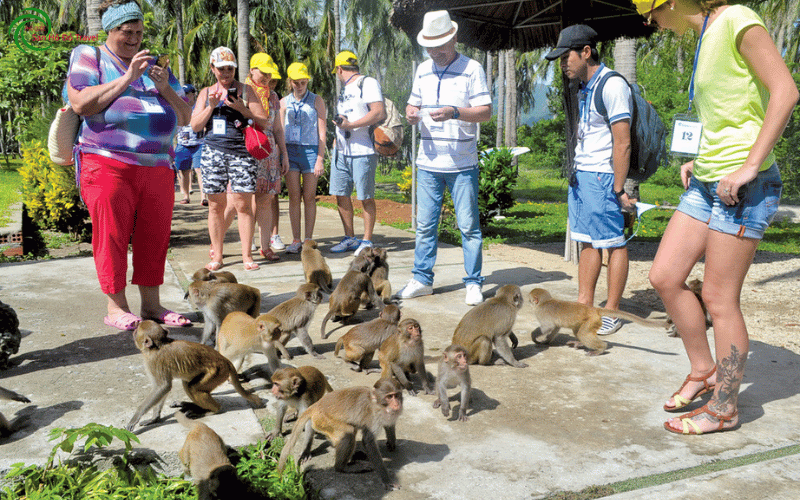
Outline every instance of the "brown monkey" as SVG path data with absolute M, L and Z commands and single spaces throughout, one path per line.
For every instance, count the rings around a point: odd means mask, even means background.
M 194 484 L 198 487 L 198 500 L 224 498 L 240 498 L 240 495 L 246 492 L 246 487 L 238 477 L 236 471 L 227 456 L 227 448 L 220 436 L 204 423 L 189 420 L 187 416 L 181 412 L 176 412 L 176 420 L 189 430 L 185 441 L 179 452 L 179 457 L 184 466 L 188 469 Z
M 255 318 L 260 313 L 261 295 L 258 289 L 247 285 L 236 283 L 225 283 L 214 281 L 194 281 L 189 286 L 188 291 L 189 297 L 194 306 L 202 311 L 204 320 L 204 327 L 201 342 L 207 345 L 214 345 L 214 340 L 224 319 L 232 311 L 243 311 Z
M 492 345 L 496 348 L 503 361 L 510 365 L 521 368 L 527 367 L 527 364 L 517 361 L 511 350 L 517 346 L 517 339 L 512 330 L 519 309 L 523 306 L 524 302 L 519 285 L 506 285 L 499 288 L 495 296 L 476 306 L 465 315 L 457 326 L 453 336 L 452 343 L 463 346 L 467 350 L 469 364 L 475 364 L 488 365 L 492 356 Z M 507 344 L 507 339 L 511 340 L 511 347 Z
M 141 424 L 146 425 L 160 421 L 160 413 L 165 400 L 171 389 L 173 378 L 182 379 L 185 391 L 194 404 L 205 410 L 218 413 L 222 406 L 211 397 L 211 392 L 226 380 L 230 381 L 236 391 L 254 406 L 261 408 L 264 404 L 259 397 L 245 390 L 241 385 L 235 368 L 229 360 L 209 346 L 193 342 L 170 339 L 165 329 L 152 320 L 146 320 L 141 322 L 133 334 L 135 343 L 142 353 L 146 370 L 153 383 L 153 390 L 138 409 L 126 427 L 129 432 L 133 430 L 142 417 L 149 409 L 154 407 L 153 418 Z
M 205 268 L 201 268 L 192 275 L 192 281 L 213 281 L 231 283 L 238 283 L 238 281 L 233 273 L 226 271 L 211 271 Z
M 387 252 L 385 248 L 379 247 L 368 247 L 361 251 L 367 251 L 371 252 L 373 260 L 373 269 L 370 274 L 371 281 L 376 292 L 383 300 L 387 304 L 391 302 L 392 290 L 391 285 L 388 279 L 389 267 L 387 260 Z M 370 298 L 366 292 L 363 292 L 361 298 L 362 304 L 365 305 L 371 304 Z
M 567 342 L 571 346 L 577 348 L 584 346 L 588 349 L 587 355 L 599 355 L 607 349 L 607 343 L 599 339 L 597 332 L 602 325 L 602 316 L 608 316 L 632 321 L 645 326 L 667 328 L 666 322 L 648 320 L 635 315 L 621 311 L 594 307 L 579 303 L 553 299 L 549 292 L 538 287 L 530 292 L 529 299 L 534 307 L 534 312 L 541 326 L 532 332 L 532 340 L 538 344 L 548 344 L 558 332 L 560 328 L 570 328 L 578 340 Z
M 466 350 L 460 345 L 451 344 L 444 352 L 439 363 L 438 374 L 436 382 L 437 390 L 437 398 L 433 403 L 433 408 L 441 407 L 444 416 L 449 418 L 450 410 L 450 404 L 447 389 L 461 386 L 461 400 L 458 418 L 459 421 L 467 421 L 466 412 L 469 406 L 471 386 L 471 380 Z
M 305 283 L 299 287 L 294 297 L 271 309 L 268 313 L 280 321 L 282 333 L 279 342 L 284 347 L 292 335 L 296 336 L 307 353 L 319 359 L 325 358 L 324 356 L 316 352 L 307 328 L 312 319 L 317 306 L 323 299 L 318 285 L 311 283 Z M 288 359 L 293 359 L 285 349 L 281 349 L 281 354 Z
M 381 369 L 381 378 L 391 378 L 393 375 L 410 394 L 415 397 L 416 393 L 412 383 L 408 379 L 407 374 L 416 373 L 420 379 L 426 394 L 433 394 L 433 389 L 430 383 L 424 362 L 424 347 L 421 327 L 415 319 L 408 318 L 401 321 L 398 326 L 398 331 L 390 336 L 380 345 L 379 358 Z
M 338 357 L 340 349 L 344 348 L 344 360 L 349 363 L 354 371 L 362 371 L 367 369 L 373 358 L 375 352 L 387 338 L 396 333 L 401 313 L 398 307 L 389 303 L 381 312 L 378 318 L 356 326 L 352 328 L 337 341 L 334 354 Z
M 288 358 L 288 353 L 279 341 L 281 333 L 281 324 L 279 320 L 270 314 L 261 314 L 256 319 L 241 311 L 234 311 L 227 315 L 220 328 L 217 345 L 219 352 L 233 363 L 237 371 L 240 371 L 245 358 L 251 353 L 260 352 L 268 358 L 268 362 L 271 373 L 279 369 L 280 365 L 276 350 L 280 350 L 284 356 Z
M 272 393 L 278 400 L 278 404 L 275 429 L 268 434 L 267 439 L 269 441 L 282 434 L 282 428 L 287 406 L 295 407 L 298 415 L 302 414 L 309 406 L 321 399 L 324 394 L 333 390 L 322 372 L 311 366 L 303 366 L 296 368 L 281 368 L 272 375 Z
M 704 315 L 707 329 L 713 325 L 712 318 L 705 305 L 702 295 L 702 290 L 703 282 L 698 279 L 694 279 L 687 283 L 687 285 L 697 298 L 699 302 Z M 679 333 L 670 316 L 668 315 L 666 319 L 668 326 L 668 336 L 673 337 L 678 337 Z
M 377 470 L 387 490 L 399 489 L 399 485 L 391 482 L 376 442 L 376 435 L 381 428 L 385 428 L 387 449 L 392 452 L 396 447 L 395 423 L 402 411 L 402 388 L 395 379 L 378 380 L 374 388 L 364 387 L 352 387 L 334 391 L 325 395 L 300 415 L 289 438 L 282 451 L 277 468 L 279 475 L 284 470 L 289 455 L 294 447 L 301 432 L 305 432 L 302 451 L 298 461 L 302 462 L 309 458 L 314 431 L 324 433 L 335 449 L 335 471 L 347 473 Z M 372 469 L 351 462 L 356 442 L 356 434 L 359 429 L 362 433 L 362 443 L 372 465 Z
M 10 421 L 0 412 L 0 437 L 8 437 L 18 430 L 26 426 L 30 416 L 26 415 L 18 417 Z M 1 387 L 0 388 L 0 399 L 9 400 L 27 403 L 31 402 L 28 398 L 14 391 Z
M 320 333 L 324 340 L 330 335 L 325 333 L 325 328 L 328 320 L 332 317 L 334 321 L 344 321 L 354 315 L 360 309 L 362 293 L 366 293 L 370 301 L 374 306 L 383 309 L 384 303 L 376 293 L 369 274 L 374 269 L 374 260 L 371 252 L 362 251 L 352 262 L 350 268 L 339 282 L 329 299 L 329 310 L 322 322 Z
M 321 290 L 329 294 L 333 291 L 331 271 L 323 255 L 318 249 L 317 243 L 313 240 L 307 240 L 302 243 L 301 260 L 305 276 L 307 283 L 312 283 L 318 285 Z

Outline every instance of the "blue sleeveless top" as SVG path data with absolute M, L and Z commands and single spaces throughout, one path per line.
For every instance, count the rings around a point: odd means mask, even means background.
M 319 142 L 318 123 L 318 118 L 315 104 L 317 95 L 308 90 L 303 98 L 299 102 L 291 92 L 287 97 L 287 101 L 284 126 L 286 141 L 287 144 L 297 144 L 307 146 L 318 146 Z

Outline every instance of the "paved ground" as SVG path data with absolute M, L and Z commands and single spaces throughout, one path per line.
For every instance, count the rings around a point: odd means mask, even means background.
M 449 421 L 431 406 L 434 396 L 407 397 L 397 431 L 399 443 L 396 453 L 383 452 L 387 466 L 403 489 L 386 494 L 375 474 L 345 475 L 332 472 L 332 450 L 318 441 L 307 473 L 324 498 L 392 499 L 445 498 L 538 498 L 559 490 L 575 490 L 784 448 L 800 443 L 800 356 L 789 350 L 753 341 L 740 401 L 741 430 L 698 437 L 675 436 L 663 430 L 663 402 L 679 385 L 689 368 L 680 342 L 660 331 L 628 324 L 608 339 L 612 346 L 604 356 L 590 357 L 565 345 L 569 337 L 564 333 L 548 348 L 532 344 L 529 333 L 537 324 L 527 304 L 519 314 L 515 328 L 521 344 L 514 354 L 530 366 L 523 369 L 502 366 L 472 367 L 473 403 L 468 422 Z M 26 394 L 34 403 L 2 402 L 4 415 L 31 414 L 32 425 L 0 445 L 0 470 L 15 462 L 42 463 L 53 444 L 46 440 L 52 427 L 78 427 L 91 421 L 123 427 L 150 388 L 130 335 L 103 325 L 104 306 L 90 257 L 0 265 L 0 299 L 16 308 L 24 336 L 14 367 L 2 373 L 2 385 Z M 616 495 L 621 499 L 800 498 L 800 459 L 797 454 Z M 442 247 L 439 254 L 434 295 L 401 303 L 403 317 L 415 317 L 423 325 L 429 369 L 435 372 L 435 357 L 449 344 L 453 330 L 469 307 L 464 304 L 461 248 Z M 204 208 L 176 204 L 173 243 L 162 289 L 163 303 L 179 312 L 194 313 L 183 297 L 187 277 L 209 260 Z M 517 283 L 526 292 L 539 285 L 564 298 L 576 296 L 574 273 L 541 268 L 535 251 L 526 250 L 512 262 L 495 258 L 490 250 L 484 254 L 485 295 L 489 298 L 500 284 Z M 257 379 L 252 386 L 269 406 L 257 415 L 227 384 L 216 392 L 225 412 L 205 419 L 230 445 L 237 446 L 263 438 L 257 416 L 272 414 L 274 400 L 263 382 Z M 262 291 L 262 312 L 291 297 L 303 278 L 299 257 L 289 255 L 254 272 L 244 272 L 234 244 L 226 246 L 226 269 Z M 337 338 L 348 329 L 340 328 L 323 342 L 317 333 L 328 302 L 319 307 L 311 327 L 313 341 L 326 358 L 318 361 L 302 352 L 295 340 L 289 344 L 296 365 L 311 364 L 323 370 L 334 388 L 373 384 L 378 376 L 351 372 L 332 352 Z M 413 257 L 413 233 L 382 226 L 376 229 L 376 243 L 389 249 L 392 285 L 398 290 L 409 278 Z M 186 433 L 170 416 L 163 424 L 138 430 L 142 448 L 157 451 L 166 472 L 179 472 L 176 456 Z M 340 239 L 341 227 L 336 211 L 319 208 L 315 237 L 324 251 Z M 325 253 L 336 280 L 342 276 L 352 256 Z M 196 340 L 203 326 L 199 323 L 191 328 L 171 330 L 175 337 Z M 660 316 L 628 300 L 622 308 L 643 315 Z M 282 201 L 281 234 L 289 240 L 287 205 Z M 169 401 L 184 399 L 177 383 Z M 362 310 L 358 316 L 370 320 L 376 313 Z M 139 307 L 137 294 L 129 295 L 133 308 Z

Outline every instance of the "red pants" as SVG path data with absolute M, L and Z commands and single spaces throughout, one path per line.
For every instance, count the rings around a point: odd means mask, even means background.
M 174 202 L 175 172 L 168 167 L 141 166 L 128 164 L 96 154 L 82 154 L 80 181 L 81 193 L 90 214 L 92 222 L 92 245 L 98 278 L 103 294 L 115 294 L 125 290 L 126 284 L 128 244 L 132 244 L 133 285 L 158 286 L 163 283 L 166 258 L 169 243 Z

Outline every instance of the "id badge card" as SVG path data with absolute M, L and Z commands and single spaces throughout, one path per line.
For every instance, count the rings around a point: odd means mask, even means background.
M 287 127 L 287 142 L 295 144 L 299 144 L 301 136 L 301 129 L 299 126 L 291 125 Z
M 673 119 L 672 140 L 670 149 L 673 154 L 681 156 L 696 157 L 699 152 L 701 133 L 702 135 L 702 125 L 699 120 L 695 115 L 687 114 L 677 114 Z
M 212 133 L 215 135 L 226 135 L 226 120 L 223 118 L 214 118 L 212 121 Z
M 165 112 L 163 108 L 155 97 L 142 97 L 141 99 L 144 109 L 148 113 L 163 113 Z

